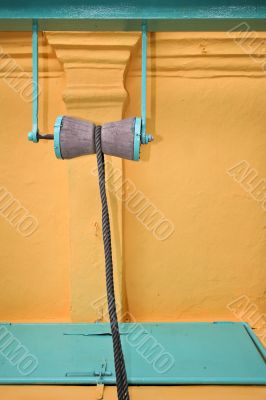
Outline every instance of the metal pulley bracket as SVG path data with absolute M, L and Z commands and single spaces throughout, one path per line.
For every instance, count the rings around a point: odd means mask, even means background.
M 62 117 L 61 116 L 57 118 L 54 128 L 54 135 L 50 134 L 40 134 L 39 131 L 38 121 L 39 109 L 39 78 L 38 55 L 38 20 L 34 19 L 32 23 L 32 82 L 32 129 L 28 134 L 28 139 L 34 143 L 38 143 L 40 139 L 55 139 L 55 152 L 58 157 L 60 150 L 59 137 L 60 129 L 60 125 L 62 121 Z M 150 134 L 146 134 L 147 104 L 147 22 L 142 22 L 142 48 L 141 71 L 141 118 L 136 118 L 135 134 L 134 157 L 135 161 L 139 159 L 139 143 L 146 144 L 153 140 L 153 138 Z

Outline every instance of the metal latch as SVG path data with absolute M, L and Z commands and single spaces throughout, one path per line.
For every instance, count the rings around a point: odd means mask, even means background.
M 108 370 L 107 369 L 107 361 L 105 360 L 101 363 L 100 368 L 93 370 L 95 371 L 73 372 L 67 372 L 66 375 L 68 377 L 98 377 L 98 383 L 100 383 L 101 382 L 103 377 L 108 376 L 112 376 L 112 372 Z
M 82 372 L 67 372 L 66 375 L 68 377 L 91 377 L 93 376 L 98 377 L 97 382 L 97 387 L 96 398 L 97 400 L 101 400 L 103 399 L 104 391 L 104 385 L 103 380 L 102 378 L 106 376 L 112 376 L 112 372 L 108 370 L 107 369 L 107 362 L 105 359 L 101 364 L 99 369 L 95 369 L 94 371 Z

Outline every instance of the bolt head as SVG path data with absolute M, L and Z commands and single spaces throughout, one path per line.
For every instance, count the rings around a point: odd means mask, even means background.
M 33 141 L 34 137 L 33 132 L 29 132 L 28 135 L 28 139 L 29 141 Z

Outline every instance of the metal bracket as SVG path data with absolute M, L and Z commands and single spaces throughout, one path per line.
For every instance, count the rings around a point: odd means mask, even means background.
M 28 139 L 36 144 L 41 139 L 54 139 L 54 135 L 49 134 L 45 134 L 41 135 L 39 132 L 38 122 L 39 102 L 39 87 L 38 44 L 38 20 L 33 18 L 32 23 L 32 130 L 28 134 Z M 152 135 L 146 133 L 147 107 L 147 22 L 143 21 L 142 24 L 142 48 L 141 71 L 141 143 L 146 144 L 153 140 Z
M 28 139 L 36 144 L 40 139 L 44 139 L 53 140 L 54 136 L 51 134 L 39 134 L 38 120 L 39 104 L 39 81 L 38 70 L 39 72 L 38 63 L 39 59 L 38 50 L 38 20 L 33 18 L 32 23 L 32 130 L 28 134 Z
M 141 127 L 141 142 L 142 144 L 146 144 L 153 140 L 153 139 L 152 135 L 146 133 L 147 108 L 147 24 L 146 22 L 142 22 L 142 52 L 141 75 L 141 113 L 142 117 L 141 118 L 142 122 Z
M 99 376 L 99 380 L 98 383 L 101 383 L 102 381 L 102 377 L 107 376 L 111 376 L 112 374 L 112 372 L 107 370 L 107 362 L 108 361 L 104 360 L 101 365 L 99 370 L 95 370 L 94 373 L 95 376 Z
M 39 93 L 38 72 L 38 20 L 34 19 L 32 22 L 32 131 L 28 133 L 28 139 L 36 144 L 39 140 L 38 133 L 38 97 Z

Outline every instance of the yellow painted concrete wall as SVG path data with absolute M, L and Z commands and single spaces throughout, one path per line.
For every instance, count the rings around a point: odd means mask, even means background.
M 262 185 L 266 175 L 265 149 L 266 97 L 265 55 L 260 50 L 266 34 L 257 35 L 255 48 L 251 39 L 242 40 L 237 34 L 217 33 L 161 33 L 151 35 L 148 76 L 148 129 L 155 137 L 154 143 L 142 149 L 140 162 L 136 163 L 108 157 L 108 183 L 113 232 L 116 286 L 121 318 L 144 321 L 213 320 L 246 320 L 254 327 L 261 340 L 265 340 L 266 291 L 265 286 L 265 189 Z M 31 105 L 27 85 L 31 78 L 31 51 L 30 34 L 0 33 L 0 100 L 1 118 L 0 199 L 1 276 L 0 289 L 0 321 L 93 321 L 106 318 L 104 271 L 101 236 L 101 216 L 94 156 L 66 162 L 55 160 L 51 142 L 32 144 L 26 140 L 31 126 Z M 65 113 L 90 119 L 98 124 L 140 114 L 140 37 L 138 33 L 47 33 L 40 35 L 40 127 L 42 132 L 51 132 L 56 115 Z M 33 225 L 33 231 L 11 211 L 18 206 Z M 5 391 L 5 399 L 23 398 Z M 7 198 L 11 199 L 11 208 L 5 207 Z M 257 398 L 262 399 L 260 390 Z
M 154 143 L 142 149 L 140 163 L 108 158 L 108 167 L 112 178 L 108 179 L 113 226 L 118 298 L 122 309 L 138 320 L 201 320 L 238 319 L 240 314 L 231 303 L 238 299 L 240 310 L 255 304 L 257 311 L 250 323 L 265 312 L 265 215 L 264 194 L 253 195 L 254 188 L 265 176 L 265 86 L 264 59 L 254 52 L 250 42 L 239 41 L 237 34 L 215 33 L 161 33 L 151 35 L 148 76 L 148 128 L 155 137 Z M 3 250 L 1 256 L 2 275 L 0 297 L 0 316 L 1 320 L 24 321 L 72 320 L 77 321 L 94 320 L 106 314 L 100 305 L 105 292 L 100 213 L 95 157 L 88 157 L 66 162 L 55 160 L 51 143 L 32 144 L 25 139 L 31 124 L 30 81 L 31 65 L 30 34 L 1 33 L 1 102 L 2 116 L 1 133 L 2 141 L 1 174 L 2 196 L 0 225 Z M 140 38 L 138 33 L 50 33 L 40 35 L 40 128 L 51 133 L 56 115 L 64 113 L 89 118 L 98 123 L 138 115 L 140 108 Z M 12 206 L 6 209 L 6 191 L 37 220 L 37 229 L 27 237 L 19 232 L 16 218 L 12 224 Z M 244 169 L 237 177 L 232 167 L 244 160 Z M 265 37 L 262 32 L 257 42 Z M 246 173 L 246 181 L 240 182 Z
M 243 316 L 253 322 L 261 316 L 260 323 L 266 325 L 261 315 L 266 311 L 265 280 L 266 276 L 265 229 L 265 186 L 263 182 L 266 174 L 265 150 L 266 140 L 265 130 L 266 84 L 265 74 L 262 70 L 263 61 L 247 56 L 237 41 L 226 38 L 226 34 L 212 34 L 206 35 L 189 34 L 156 34 L 151 37 L 151 71 L 149 80 L 148 117 L 148 128 L 155 136 L 155 143 L 142 150 L 142 161 L 137 165 L 129 161 L 124 162 L 125 174 L 141 193 L 144 199 L 136 195 L 135 199 L 126 201 L 124 209 L 124 253 L 127 296 L 129 311 L 139 320 L 198 320 L 233 319 L 241 313 L 232 313 L 233 303 L 238 299 L 240 309 L 245 304 L 256 304 L 257 310 L 253 317 Z M 126 111 L 126 116 L 137 115 L 140 106 L 138 60 L 135 56 L 128 73 L 127 88 L 130 94 L 130 102 Z M 158 219 L 149 220 L 148 213 L 157 212 Z M 160 226 L 159 216 L 168 220 L 168 225 Z M 262 194 L 256 193 L 256 185 L 261 185 Z M 231 168 L 240 163 L 239 170 Z M 147 212 L 140 210 L 147 205 Z M 170 222 L 174 230 L 171 235 Z
M 24 321 L 69 320 L 70 297 L 69 288 L 69 255 L 70 251 L 69 234 L 69 207 L 67 166 L 56 162 L 52 152 L 52 143 L 44 143 L 39 146 L 32 146 L 25 140 L 31 125 L 31 104 L 29 96 L 28 82 L 30 83 L 31 58 L 30 39 L 29 34 L 0 34 L 1 54 L 7 55 L 1 58 L 0 107 L 2 111 L 0 179 L 1 193 L 1 216 L 0 221 L 1 249 L 0 316 L 1 321 Z M 64 112 L 65 108 L 62 98 L 63 83 L 61 66 L 50 51 L 40 60 L 42 75 L 40 82 L 41 89 L 40 108 L 40 123 L 43 129 L 51 131 L 56 114 Z M 20 208 L 25 211 L 22 217 L 28 215 L 35 221 L 36 229 L 31 233 L 31 228 L 21 232 L 19 220 L 13 213 Z M 39 50 L 45 52 L 45 46 Z
M 169 400 L 176 400 L 181 398 L 183 400 L 225 400 L 229 399 L 240 400 L 265 400 L 265 389 L 262 387 L 223 387 L 219 386 L 207 387 L 180 387 L 154 387 L 151 386 L 147 387 L 130 387 L 130 399 L 135 400 L 151 399 L 160 400 L 165 397 Z M 0 397 L 6 400 L 100 400 L 97 397 L 97 389 L 94 387 L 51 387 L 45 386 L 31 387 L 27 386 L 22 388 L 12 386 L 6 387 L 1 386 L 0 389 Z M 104 390 L 104 400 L 117 400 L 115 387 L 106 387 Z

